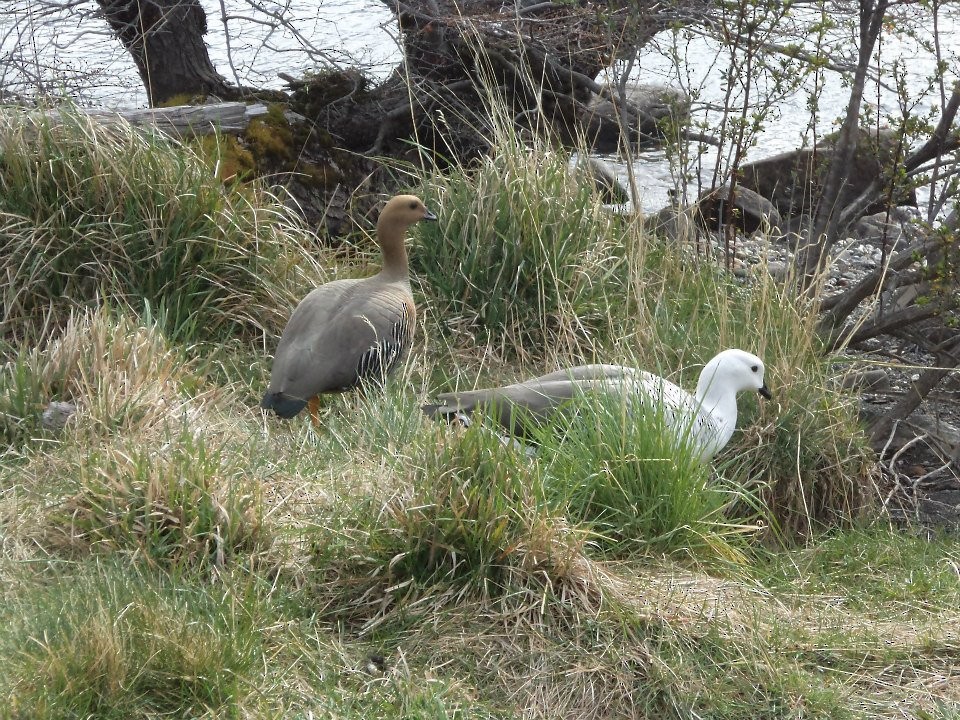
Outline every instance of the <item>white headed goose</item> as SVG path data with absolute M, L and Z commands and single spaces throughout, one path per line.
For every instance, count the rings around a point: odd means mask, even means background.
M 437 403 L 423 406 L 425 414 L 469 422 L 468 417 L 476 408 L 483 408 L 502 426 L 513 432 L 522 433 L 523 427 L 517 416 L 522 415 L 525 421 L 542 424 L 574 397 L 591 392 L 601 392 L 622 395 L 628 403 L 653 403 L 662 409 L 665 421 L 680 441 L 689 443 L 702 462 L 706 462 L 729 442 L 737 423 L 737 394 L 744 390 L 754 390 L 769 399 L 771 395 L 764 381 L 764 364 L 757 356 L 738 349 L 729 349 L 721 352 L 706 364 L 701 372 L 695 396 L 671 382 L 648 372 L 624 366 L 595 364 L 572 367 L 518 383 L 497 388 L 439 394 Z

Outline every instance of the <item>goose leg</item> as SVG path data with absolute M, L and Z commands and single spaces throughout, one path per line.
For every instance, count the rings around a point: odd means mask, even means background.
M 319 395 L 313 395 L 308 401 L 308 411 L 313 425 L 316 429 L 320 429 L 320 423 L 318 415 L 318 411 L 320 403 Z

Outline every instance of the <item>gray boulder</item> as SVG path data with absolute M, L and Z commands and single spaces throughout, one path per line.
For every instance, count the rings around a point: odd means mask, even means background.
M 625 100 L 640 113 L 658 121 L 665 119 L 670 119 L 676 122 L 686 123 L 689 118 L 691 99 L 682 91 L 666 85 L 652 84 L 627 84 L 624 89 Z M 606 98 L 594 96 L 590 103 L 590 107 L 594 113 L 616 119 L 618 117 L 616 105 Z M 617 89 L 612 86 L 607 86 L 612 96 L 617 97 Z
M 801 149 L 784 153 L 744 165 L 740 170 L 739 183 L 770 200 L 785 219 L 805 214 L 814 214 L 813 198 L 818 197 L 833 153 L 833 139 L 826 139 L 815 149 Z M 843 207 L 860 194 L 879 175 L 890 166 L 896 154 L 897 139 L 892 131 L 862 132 L 859 143 L 849 168 L 847 182 L 836 201 L 838 207 Z M 912 189 L 893 196 L 894 205 L 917 206 L 916 194 Z M 864 214 L 869 215 L 886 210 L 887 202 L 880 201 L 867 208 Z
M 63 429 L 66 424 L 76 412 L 76 406 L 72 403 L 64 401 L 51 401 L 44 410 L 41 416 L 41 424 L 45 429 L 56 431 Z
M 687 207 L 680 207 L 673 205 L 668 205 L 656 213 L 646 216 L 644 223 L 648 230 L 662 237 L 677 243 L 684 243 L 696 241 L 698 234 L 697 224 L 694 209 Z
M 889 250 L 900 249 L 910 241 L 905 227 L 913 220 L 913 215 L 908 208 L 894 208 L 889 211 L 883 211 L 861 218 L 854 229 L 854 235 L 859 241 L 873 245 L 885 247 Z
M 698 219 L 707 230 L 718 230 L 728 221 L 743 232 L 749 234 L 766 227 L 778 227 L 782 222 L 780 214 L 772 202 L 749 188 L 738 186 L 734 189 L 732 211 L 727 218 L 727 205 L 730 199 L 730 185 L 726 184 L 703 193 L 698 200 Z
M 685 93 L 669 86 L 652 84 L 628 84 L 623 91 L 628 107 L 635 112 L 628 113 L 631 120 L 629 132 L 632 139 L 646 140 L 663 137 L 663 123 L 667 120 L 679 125 L 688 124 L 691 100 Z M 617 89 L 607 85 L 613 100 L 594 95 L 589 102 L 584 120 L 591 146 L 597 152 L 616 152 L 622 139 L 623 125 L 618 106 Z M 632 120 L 634 113 L 637 117 L 636 121 Z
M 577 158 L 577 164 L 593 181 L 595 186 L 600 193 L 605 203 L 623 205 L 630 202 L 631 198 L 628 188 L 624 186 L 613 167 L 608 163 L 598 158 L 591 156 L 582 156 Z

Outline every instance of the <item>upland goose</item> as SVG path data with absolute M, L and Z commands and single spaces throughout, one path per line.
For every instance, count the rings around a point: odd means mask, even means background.
M 627 402 L 654 403 L 662 408 L 665 420 L 680 442 L 688 442 L 702 462 L 706 462 L 729 442 L 737 423 L 737 393 L 744 390 L 755 390 L 768 400 L 771 395 L 764 381 L 764 364 L 757 356 L 738 349 L 729 349 L 721 352 L 708 362 L 701 372 L 695 396 L 671 382 L 643 370 L 623 366 L 599 364 L 576 366 L 504 387 L 439 394 L 436 404 L 423 405 L 423 410 L 429 416 L 469 423 L 469 416 L 475 409 L 482 408 L 504 427 L 517 434 L 523 434 L 523 422 L 542 424 L 573 398 L 593 391 L 623 395 Z
M 382 383 L 387 374 L 398 365 L 411 346 L 416 323 L 416 311 L 410 288 L 405 238 L 408 227 L 421 220 L 437 220 L 418 197 L 399 194 L 387 202 L 377 220 L 377 238 L 382 254 L 382 270 L 372 277 L 331 281 L 313 290 L 297 306 L 284 329 L 275 355 L 269 387 L 261 402 L 261 407 L 273 411 L 282 418 L 293 418 L 307 405 L 314 425 L 319 426 L 317 412 L 320 394 L 347 391 L 363 383 Z

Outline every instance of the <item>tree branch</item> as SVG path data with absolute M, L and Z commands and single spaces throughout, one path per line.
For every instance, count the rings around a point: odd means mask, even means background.
M 875 441 L 888 435 L 894 425 L 910 415 L 939 383 L 945 377 L 960 365 L 960 337 L 956 337 L 937 352 L 937 365 L 922 372 L 917 380 L 912 383 L 903 397 L 888 411 L 876 419 L 868 430 L 871 440 Z

